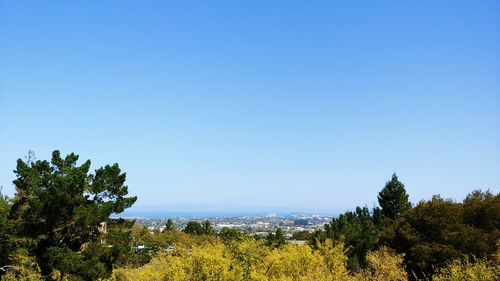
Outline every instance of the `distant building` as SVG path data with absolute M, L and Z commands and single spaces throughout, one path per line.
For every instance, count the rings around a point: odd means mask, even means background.
M 270 218 L 276 218 L 277 216 L 277 214 L 275 213 L 270 213 L 265 217 Z

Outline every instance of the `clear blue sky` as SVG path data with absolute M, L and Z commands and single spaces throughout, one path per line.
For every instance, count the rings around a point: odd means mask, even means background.
M 34 149 L 38 159 L 48 159 L 52 150 L 59 149 L 64 153 L 75 152 L 83 159 L 92 159 L 94 168 L 104 164 L 118 162 L 127 175 L 130 193 L 139 197 L 136 209 L 161 208 L 166 210 L 196 205 L 206 208 L 287 208 L 293 210 L 329 210 L 353 208 L 357 205 L 373 206 L 378 192 L 395 171 L 405 184 L 413 202 L 438 194 L 460 200 L 475 188 L 500 190 L 500 1 L 106 1 L 13 1 L 0 1 L 0 182 L 4 193 L 12 195 L 15 161 Z

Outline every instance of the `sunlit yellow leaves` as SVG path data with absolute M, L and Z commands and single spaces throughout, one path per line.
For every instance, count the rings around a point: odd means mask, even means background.
M 192 246 L 187 246 L 183 243 L 173 251 L 160 253 L 143 267 L 126 269 L 122 268 L 114 270 L 111 280 L 130 281 L 155 280 L 182 281 L 318 281 L 328 280 L 335 281 L 376 281 L 380 280 L 393 281 L 409 280 L 403 264 L 403 255 L 398 255 L 388 248 L 382 247 L 376 251 L 369 252 L 366 257 L 367 261 L 367 267 L 361 271 L 355 273 L 347 271 L 346 264 L 347 259 L 343 244 L 327 240 L 313 249 L 306 244 L 300 245 L 287 244 L 277 248 L 269 248 L 260 241 L 252 239 L 244 239 L 227 243 L 217 240 L 204 240 L 200 243 L 185 243 Z M 494 262 L 489 263 L 481 261 L 471 262 L 462 262 L 456 261 L 432 278 L 438 281 L 473 280 L 499 280 L 500 274 L 500 266 Z M 178 241 L 189 242 L 184 237 Z
M 500 280 L 500 263 L 496 262 L 490 261 L 489 262 L 480 260 L 472 262 L 468 260 L 462 262 L 458 260 L 456 260 L 447 267 L 443 269 L 437 274 L 433 278 L 433 280 L 438 281 L 459 281 L 463 280 L 474 281 L 493 281 Z
M 319 246 L 319 251 L 314 251 L 307 245 L 295 245 L 289 244 L 271 250 L 262 243 L 253 239 L 247 239 L 237 242 L 224 244 L 219 241 L 206 241 L 201 245 L 184 246 L 176 247 L 176 250 L 168 253 L 163 253 L 152 259 L 150 263 L 140 268 L 134 269 L 116 269 L 112 279 L 119 280 L 169 280 L 173 281 L 196 280 L 260 280 L 285 281 L 350 280 L 345 264 L 346 258 L 342 244 L 333 244 L 330 240 Z
M 367 268 L 362 272 L 356 275 L 357 280 L 370 280 L 376 281 L 380 280 L 391 281 L 399 281 L 408 280 L 407 274 L 403 265 L 403 255 L 398 255 L 394 253 L 389 249 L 383 246 L 379 250 L 375 251 L 369 252 L 366 257 L 367 263 Z

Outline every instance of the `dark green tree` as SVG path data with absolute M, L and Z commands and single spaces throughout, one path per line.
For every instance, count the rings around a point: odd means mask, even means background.
M 443 199 L 439 196 L 434 196 L 430 201 L 421 201 L 417 205 L 395 220 L 380 233 L 381 242 L 393 248 L 400 253 L 405 253 L 405 262 L 409 273 L 414 273 L 420 278 L 434 274 L 436 270 L 445 266 L 455 259 L 459 259 L 469 256 L 480 259 L 490 257 L 496 253 L 496 243 L 500 238 L 499 222 L 500 218 L 500 194 L 494 195 L 489 192 L 474 191 L 461 203 Z
M 275 241 L 277 246 L 279 246 L 284 245 L 286 241 L 285 238 L 283 230 L 280 228 L 279 227 L 276 231 L 275 236 Z
M 403 184 L 398 179 L 395 173 L 394 173 L 391 180 L 387 182 L 385 186 L 378 195 L 378 201 L 381 208 L 382 214 L 388 218 L 392 219 L 396 218 L 411 208 L 411 204 L 408 200 L 408 195 Z
M 304 231 L 298 231 L 294 233 L 293 232 L 292 239 L 297 240 L 307 241 L 311 239 L 313 236 L 315 234 L 307 230 L 302 230 Z
M 237 241 L 241 239 L 244 235 L 239 230 L 235 228 L 224 227 L 220 230 L 219 234 L 219 238 L 220 236 L 225 242 L 232 241 Z
M 463 202 L 464 206 L 464 222 L 479 229 L 490 232 L 496 229 L 500 229 L 500 193 L 495 195 L 489 191 L 483 192 L 480 190 L 475 190 L 467 196 Z
M 117 266 L 127 266 L 131 264 L 135 264 L 135 252 L 132 248 L 133 241 L 132 232 L 132 228 L 135 223 L 135 221 L 126 220 L 122 218 L 117 219 L 109 219 L 107 226 L 107 233 L 101 237 L 101 241 L 103 241 L 108 245 L 114 245 L 105 253 L 109 256 L 113 258 L 112 263 Z
M 286 241 L 283 230 L 281 228 L 277 228 L 276 232 L 274 233 L 269 233 L 267 237 L 266 236 L 266 240 L 265 244 L 269 246 L 278 247 L 285 244 L 287 242 Z
M 328 238 L 337 241 L 343 241 L 347 249 L 346 253 L 349 259 L 347 264 L 350 269 L 358 269 L 365 265 L 365 256 L 369 250 L 373 250 L 378 242 L 378 230 L 373 222 L 373 218 L 370 213 L 368 207 L 357 207 L 354 212 L 350 211 L 339 215 L 339 217 L 332 219 L 330 223 L 324 225 L 324 231 L 317 231 L 314 235 L 310 243 L 314 248 L 318 242 L 322 242 Z
M 1 193 L 1 187 L 0 189 L 0 268 L 9 265 L 10 262 L 9 255 L 12 248 L 10 233 L 11 226 L 8 220 L 8 216 L 10 207 L 9 199 Z M 0 269 L 0 276 L 5 272 Z
M 193 235 L 203 235 L 205 232 L 203 226 L 199 223 L 195 221 L 189 221 L 183 230 L 185 233 Z
M 121 212 L 133 205 L 137 197 L 126 197 L 129 189 L 124 185 L 126 177 L 117 164 L 107 165 L 96 170 L 93 174 L 89 172 L 91 162 L 88 160 L 81 165 L 77 166 L 78 156 L 72 153 L 63 158 L 57 150 L 52 153 L 52 161 L 26 161 L 18 160 L 15 172 L 16 176 L 14 183 L 17 191 L 10 211 L 9 218 L 14 225 L 19 237 L 29 239 L 33 245 L 31 249 L 44 276 L 50 275 L 55 268 L 73 279 L 93 280 L 110 275 L 113 267 L 113 263 L 117 258 L 114 254 L 116 245 L 103 246 L 102 235 L 99 229 L 102 222 L 110 223 L 110 214 Z
M 168 219 L 166 222 L 164 231 L 171 231 L 175 230 L 175 226 L 173 221 L 172 219 Z
M 213 234 L 214 230 L 213 229 L 212 223 L 208 220 L 205 220 L 203 223 L 203 228 L 204 234 L 209 235 Z
M 273 246 L 275 242 L 275 234 L 271 232 L 270 231 L 266 237 L 265 245 L 266 244 L 268 246 Z

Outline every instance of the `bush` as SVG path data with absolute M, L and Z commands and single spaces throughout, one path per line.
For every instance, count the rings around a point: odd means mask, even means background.
M 356 279 L 361 280 L 371 280 L 375 281 L 379 280 L 394 281 L 398 281 L 409 280 L 403 264 L 403 255 L 398 255 L 392 250 L 384 246 L 383 246 L 376 251 L 372 251 L 367 254 L 366 258 L 367 264 L 367 268 L 361 272 L 356 275 Z
M 467 259 L 464 261 L 456 260 L 451 263 L 445 268 L 441 269 L 433 278 L 433 280 L 438 281 L 460 281 L 464 280 L 473 281 L 491 281 L 500 280 L 500 264 L 497 262 L 488 261 L 484 260 L 471 260 Z

